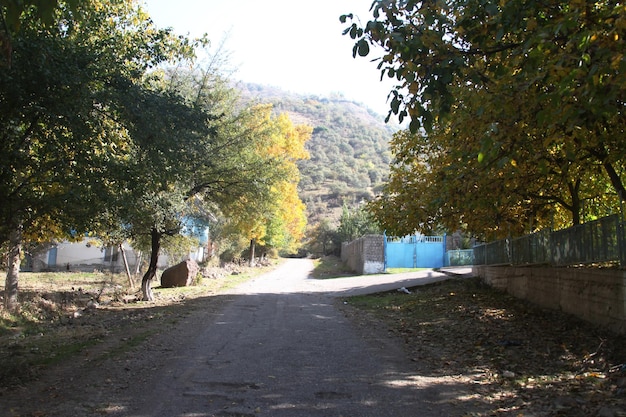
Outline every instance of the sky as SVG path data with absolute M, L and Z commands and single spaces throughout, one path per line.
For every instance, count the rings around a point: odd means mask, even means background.
M 388 80 L 381 81 L 376 62 L 370 62 L 374 56 L 352 58 L 353 39 L 341 33 L 348 24 L 342 24 L 339 20 L 339 15 L 353 13 L 365 24 L 371 17 L 369 10 L 372 0 L 147 0 L 143 0 L 144 6 L 156 25 L 161 28 L 170 27 L 178 34 L 198 37 L 206 33 L 214 46 L 224 41 L 224 48 L 229 52 L 229 63 L 235 70 L 231 77 L 235 80 L 279 87 L 289 92 L 327 97 L 332 94 L 342 94 L 346 99 L 360 102 L 385 117 L 388 111 L 387 96 L 393 84 Z

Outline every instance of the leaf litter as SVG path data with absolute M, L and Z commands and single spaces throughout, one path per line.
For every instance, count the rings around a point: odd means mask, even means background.
M 427 376 L 459 378 L 469 385 L 474 393 L 471 401 L 459 401 L 460 407 L 468 407 L 458 415 L 471 416 L 580 416 L 617 417 L 626 416 L 626 337 L 618 335 L 559 311 L 545 309 L 491 288 L 476 278 L 464 278 L 411 288 L 410 293 L 395 291 L 347 299 L 348 304 L 369 314 L 371 318 L 385 323 L 391 333 L 402 341 L 417 373 Z

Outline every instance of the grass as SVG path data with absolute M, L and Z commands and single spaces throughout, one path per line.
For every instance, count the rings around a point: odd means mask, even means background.
M 357 311 L 357 317 L 369 316 L 383 322 L 405 347 L 408 356 L 414 363 L 419 374 L 437 377 L 453 377 L 475 387 L 479 395 L 471 407 L 485 410 L 484 414 L 468 414 L 479 416 L 508 415 L 585 416 L 596 415 L 603 406 L 614 411 L 614 416 L 625 416 L 617 410 L 626 410 L 626 398 L 620 385 L 626 384 L 626 371 L 620 371 L 626 358 L 626 338 L 612 333 L 558 311 L 546 310 L 493 289 L 475 278 L 457 279 L 411 288 L 412 294 L 389 292 L 349 298 L 344 301 Z
M 314 269 L 311 276 L 316 279 L 326 279 L 358 275 L 349 269 L 341 260 L 341 259 L 335 256 L 325 256 L 314 260 Z
M 315 267 L 313 273 L 313 278 L 320 279 L 336 278 L 350 276 L 356 276 L 357 274 L 353 271 L 352 271 L 336 256 L 329 255 L 314 260 Z M 429 268 L 387 268 L 386 274 L 398 274 L 402 273 L 423 271 Z
M 142 344 L 152 336 L 158 333 L 156 329 L 149 329 L 130 336 L 124 339 L 124 343 L 119 344 L 103 353 L 99 359 L 102 360 L 119 357 L 123 356 L 126 353 Z
M 429 268 L 387 268 L 386 273 L 391 274 L 395 274 L 413 272 L 417 272 L 426 270 Z

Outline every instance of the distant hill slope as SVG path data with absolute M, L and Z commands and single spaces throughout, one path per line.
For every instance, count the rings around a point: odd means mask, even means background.
M 297 95 L 272 87 L 244 83 L 240 88 L 244 97 L 253 99 L 266 103 L 272 103 L 277 113 L 287 112 L 294 124 L 307 124 L 313 127 L 313 134 L 307 145 L 311 159 L 298 163 L 301 172 L 300 195 L 307 206 L 309 220 L 309 224 L 314 224 L 324 217 L 334 221 L 338 219 L 343 204 L 353 205 L 372 198 L 376 189 L 388 176 L 390 159 L 389 142 L 397 127 L 384 124 L 384 117 L 373 112 L 362 105 L 338 96 L 327 98 Z

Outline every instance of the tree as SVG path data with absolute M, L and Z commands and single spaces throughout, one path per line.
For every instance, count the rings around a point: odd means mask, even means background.
M 151 245 L 151 261 L 142 281 L 143 299 L 152 300 L 150 284 L 156 273 L 158 255 L 162 237 L 179 234 L 183 218 L 190 210 L 189 201 L 203 205 L 216 214 L 220 213 L 244 225 L 237 230 L 249 236 L 252 242 L 265 236 L 270 218 L 280 220 L 281 228 L 296 227 L 298 213 L 303 213 L 303 207 L 292 206 L 296 212 L 283 210 L 290 215 L 277 216 L 273 206 L 282 181 L 289 182 L 296 178 L 295 161 L 303 151 L 306 130 L 292 126 L 282 127 L 271 118 L 271 108 L 267 106 L 242 106 L 237 95 L 221 72 L 222 61 L 216 54 L 207 65 L 193 61 L 150 74 L 145 88 L 136 90 L 145 97 L 141 100 L 131 99 L 127 107 L 122 100 L 117 112 L 130 122 L 127 126 L 135 147 L 131 178 L 140 177 L 148 181 L 140 187 L 129 182 L 126 188 L 134 190 L 133 195 L 148 197 L 147 204 L 133 205 L 131 209 L 121 209 L 120 216 L 131 228 L 134 235 L 149 232 Z M 279 194 L 288 201 L 296 189 L 282 186 Z M 141 109 L 134 111 L 132 104 L 142 102 Z M 159 115 L 163 115 L 160 120 L 153 121 Z M 273 238 L 279 239 L 276 230 Z
M 78 11 L 80 0 L 67 0 L 63 1 L 55 0 L 44 1 L 30 0 L 3 0 L 0 6 L 0 19 L 1 23 L 0 28 L 0 61 L 3 65 L 1 66 L 11 67 L 12 63 L 13 39 L 19 32 L 25 17 L 31 21 L 35 21 L 45 27 L 51 27 L 57 22 L 56 18 L 58 14 L 59 9 L 70 11 L 74 14 Z
M 130 139 L 124 177 L 118 177 L 121 190 L 109 206 L 113 212 L 112 216 L 127 228 L 128 235 L 141 243 L 148 235 L 151 249 L 149 265 L 142 279 L 143 300 L 154 300 L 150 285 L 156 274 L 158 259 L 163 237 L 176 236 L 181 230 L 185 212 L 190 209 L 185 202 L 200 192 L 196 180 L 210 155 L 211 146 L 215 145 L 215 129 L 209 124 L 214 119 L 203 107 L 190 105 L 185 97 L 170 89 L 170 83 L 162 73 L 152 73 L 140 84 L 127 86 L 125 97 L 116 100 L 110 111 L 125 124 Z
M 501 237 L 531 232 L 540 227 L 558 227 L 579 224 L 584 215 L 598 215 L 609 211 L 598 206 L 596 211 L 583 213 L 583 201 L 604 203 L 610 184 L 598 164 L 589 164 L 593 158 L 582 149 L 567 149 L 560 140 L 562 132 L 548 132 L 531 128 L 530 119 L 537 109 L 525 108 L 509 113 L 513 107 L 505 102 L 521 98 L 502 91 L 497 95 L 501 106 L 492 110 L 489 118 L 474 117 L 473 109 L 488 99 L 483 96 L 494 92 L 465 89 L 466 93 L 459 104 L 465 111 L 456 112 L 459 117 L 435 124 L 431 133 L 402 131 L 395 135 L 391 145 L 395 157 L 390 179 L 379 199 L 368 205 L 387 231 L 397 234 L 411 233 L 416 229 L 428 234 L 442 227 L 448 230 L 465 230 L 477 236 Z M 486 123 L 490 118 L 499 122 Z
M 0 192 L 6 199 L 0 210 L 0 242 L 10 242 L 10 257 L 7 275 L 5 302 L 8 308 L 14 308 L 17 302 L 18 275 L 22 243 L 25 238 L 51 239 L 69 235 L 80 235 L 93 229 L 99 214 L 107 210 L 111 201 L 118 201 L 119 187 L 128 173 L 127 165 L 131 144 L 128 130 L 114 110 L 118 100 L 141 97 L 131 93 L 147 69 L 170 57 L 190 52 L 186 42 L 154 28 L 143 12 L 130 0 L 102 1 L 95 0 L 80 2 L 80 21 L 75 19 L 72 10 L 62 7 L 54 12 L 56 25 L 44 24 L 31 16 L 37 10 L 27 7 L 20 15 L 20 28 L 12 40 L 12 66 L 0 70 L 0 117 L 2 139 L 0 146 Z M 141 103 L 135 103 L 135 108 L 141 107 Z
M 273 188 L 275 204 L 274 212 L 267 220 L 268 224 L 266 240 L 268 246 L 287 253 L 295 253 L 301 244 L 306 228 L 306 207 L 299 197 L 297 188 L 300 180 L 300 174 L 297 162 L 309 158 L 309 154 L 305 147 L 306 142 L 311 138 L 312 128 L 306 125 L 293 125 L 288 115 L 283 113 L 272 119 L 276 129 L 265 153 L 270 157 L 279 159 L 282 171 L 285 175 L 277 181 Z
M 336 227 L 333 226 L 328 219 L 324 218 L 319 221 L 312 229 L 309 233 L 309 239 L 308 246 L 314 254 L 320 254 L 323 256 L 334 254 L 338 256 L 340 255 L 342 241 L 338 234 Z
M 234 201 L 225 211 L 233 214 L 229 216 L 231 233 L 241 234 L 247 237 L 249 242 L 249 263 L 253 264 L 257 244 L 291 253 L 297 251 L 305 232 L 306 226 L 305 207 L 298 195 L 297 186 L 300 177 L 297 162 L 309 156 L 303 145 L 310 137 L 312 129 L 307 126 L 294 126 L 286 114 L 273 116 L 271 107 L 265 106 L 260 108 L 266 129 L 258 135 L 261 139 L 255 152 L 266 166 L 264 171 L 259 171 L 268 186 L 264 194 L 256 194 L 252 200 L 247 196 Z
M 364 207 L 361 207 L 351 210 L 345 205 L 344 205 L 340 219 L 340 224 L 337 230 L 338 236 L 341 242 L 349 242 L 365 235 L 370 234 L 379 234 L 382 232 L 376 221 Z
M 446 201 L 431 197 L 440 203 L 440 214 L 433 217 L 435 207 L 415 207 L 416 212 L 426 210 L 421 218 L 441 219 L 441 212 L 449 206 L 459 220 L 461 211 L 482 217 L 483 224 L 499 214 L 512 220 L 519 216 L 514 229 L 520 230 L 522 222 L 539 220 L 547 214 L 543 207 L 553 203 L 570 212 L 573 224 L 579 222 L 581 201 L 595 197 L 610 184 L 617 196 L 615 208 L 626 195 L 623 183 L 624 142 L 616 139 L 624 129 L 624 96 L 626 85 L 626 61 L 623 56 L 626 15 L 623 4 L 611 1 L 590 3 L 585 1 L 547 3 L 518 1 L 473 1 L 466 2 L 385 1 L 372 3 L 373 19 L 363 26 L 353 23 L 345 30 L 355 40 L 354 55 L 370 54 L 370 44 L 382 47 L 384 52 L 379 64 L 381 75 L 397 79 L 399 84 L 390 94 L 390 114 L 411 118 L 410 130 L 416 134 L 422 126 L 431 141 L 444 145 L 442 152 L 468 151 L 467 157 L 457 155 L 457 165 L 433 169 L 431 159 L 421 166 L 432 176 L 431 169 L 454 175 L 433 183 L 440 189 L 454 189 L 469 197 L 478 189 L 484 190 L 471 201 L 482 205 L 458 205 L 468 199 L 452 198 Z M 473 184 L 474 188 L 458 187 L 462 171 L 468 174 L 471 166 L 475 175 L 466 175 L 464 185 Z M 483 197 L 489 189 L 498 193 L 499 205 Z M 446 135 L 460 135 L 472 143 L 442 139 Z M 402 194 L 395 185 L 388 190 L 397 197 Z M 353 16 L 347 15 L 340 18 L 346 23 Z M 417 149 L 412 149 L 414 158 L 418 158 Z M 405 154 L 398 161 L 406 162 Z M 479 178 L 482 189 L 474 180 Z

